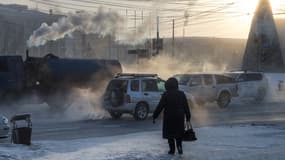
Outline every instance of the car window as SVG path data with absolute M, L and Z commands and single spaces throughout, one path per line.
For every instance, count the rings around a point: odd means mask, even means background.
M 219 84 L 234 83 L 234 79 L 231 77 L 229 77 L 221 75 L 215 75 L 217 83 L 218 84 Z
M 234 79 L 240 79 L 238 78 L 242 75 L 239 73 L 226 73 L 225 76 L 230 77 L 232 77 Z
M 245 80 L 247 79 L 246 74 L 241 74 L 238 78 L 237 80 L 241 82 L 243 81 L 247 81 Z
M 142 80 L 142 91 L 155 91 L 153 92 L 158 91 L 157 80 L 152 79 L 150 80 Z
M 240 82 L 245 81 L 257 81 L 262 80 L 262 74 L 256 73 L 244 73 L 246 74 L 241 74 L 238 79 L 238 81 L 242 81 Z
M 253 73 L 251 74 L 247 74 L 247 79 L 245 80 L 250 81 L 255 81 L 262 80 L 262 75 L 257 73 Z
M 192 76 L 190 80 L 189 86 L 197 86 L 202 85 L 202 81 L 201 76 Z
M 165 90 L 165 82 L 162 80 L 158 80 L 157 83 L 158 89 L 160 92 L 164 92 Z
M 107 89 L 108 91 L 116 89 L 119 89 L 123 91 L 123 92 L 127 92 L 128 81 L 126 80 L 112 80 L 107 87 Z
M 205 85 L 212 85 L 213 84 L 213 80 L 212 75 L 204 75 L 203 78 L 204 76 L 204 81 Z
M 178 84 L 181 85 L 188 85 L 186 84 L 190 81 L 189 80 L 190 77 L 186 75 L 177 75 L 173 77 L 176 78 L 178 80 Z
M 139 91 L 139 80 L 132 80 L 131 83 L 131 91 Z

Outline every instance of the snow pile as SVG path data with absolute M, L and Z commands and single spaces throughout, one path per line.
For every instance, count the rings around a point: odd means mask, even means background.
M 0 144 L 0 159 L 10 160 L 14 159 L 19 160 L 25 159 L 44 160 L 64 159 L 65 160 L 78 160 L 82 159 L 87 160 L 132 160 L 137 159 L 158 160 L 179 159 L 179 156 L 171 156 L 167 155 L 168 146 L 165 140 L 161 140 L 161 132 L 143 132 L 145 133 L 140 133 L 118 136 L 93 138 L 68 141 L 43 141 L 33 142 L 33 146 L 27 146 L 8 144 Z M 216 160 L 225 160 L 234 159 L 251 160 L 284 159 L 285 139 L 285 128 L 270 126 L 237 126 L 233 127 L 205 127 L 196 130 L 199 140 L 191 143 L 184 143 L 184 159 L 194 159 L 203 160 L 207 159 Z

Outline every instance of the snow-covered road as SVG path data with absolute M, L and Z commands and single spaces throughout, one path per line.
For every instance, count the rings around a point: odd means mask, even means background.
M 228 160 L 232 159 L 237 160 L 284 160 L 285 154 L 285 127 L 280 125 L 276 126 L 272 125 L 263 126 L 241 125 L 235 126 L 205 127 L 196 129 L 197 135 L 199 140 L 195 142 L 184 142 L 184 153 L 183 157 L 177 156 L 179 155 L 171 156 L 167 155 L 168 146 L 165 140 L 161 140 L 161 132 L 156 131 L 152 132 L 145 132 L 116 136 L 82 139 L 63 141 L 33 141 L 32 146 L 26 146 L 11 144 L 0 144 L 0 160 L 28 160 L 32 159 L 37 160 L 133 160 L 137 159 L 142 160 L 162 160 L 175 159 L 208 160 Z

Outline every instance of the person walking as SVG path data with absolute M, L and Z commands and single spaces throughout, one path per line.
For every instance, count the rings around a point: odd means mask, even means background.
M 191 117 L 190 109 L 189 108 L 186 97 L 184 93 L 184 92 L 178 90 L 178 83 L 177 79 L 173 78 L 169 78 L 166 82 L 165 84 L 166 92 L 164 92 L 157 107 L 156 108 L 153 114 L 153 123 L 155 123 L 155 119 L 159 116 L 163 109 L 164 114 L 163 117 L 163 126 L 162 135 L 164 139 L 168 139 L 168 142 L 170 150 L 169 150 L 168 154 L 174 155 L 175 153 L 175 143 L 176 141 L 176 146 L 179 154 L 183 154 L 182 144 L 182 140 L 184 132 L 185 127 L 184 126 L 185 118 L 186 116 L 186 121 L 189 122 Z

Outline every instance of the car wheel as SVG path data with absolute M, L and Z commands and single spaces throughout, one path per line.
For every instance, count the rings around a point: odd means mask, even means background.
M 147 118 L 149 110 L 147 104 L 143 103 L 138 103 L 135 109 L 134 116 L 135 119 L 138 120 L 145 120 Z
M 229 104 L 231 100 L 231 95 L 227 92 L 222 92 L 219 97 L 217 101 L 217 105 L 218 104 L 220 108 L 226 108 Z
M 122 114 L 122 113 L 114 111 L 109 111 L 110 114 L 113 119 L 117 119 L 121 118 Z
M 266 95 L 266 90 L 263 88 L 259 88 L 257 93 L 257 97 L 256 95 L 255 100 L 261 102 L 259 101 L 263 101 Z

